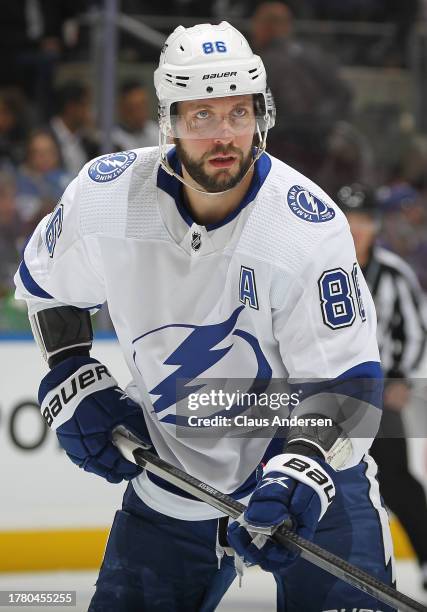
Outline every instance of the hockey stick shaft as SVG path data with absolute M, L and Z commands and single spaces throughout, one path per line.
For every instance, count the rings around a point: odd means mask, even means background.
M 399 609 L 400 612 L 427 612 L 427 608 L 421 604 L 370 575 L 366 572 L 315 544 L 299 536 L 285 526 L 281 526 L 271 537 L 276 542 L 292 550 L 298 550 L 302 558 L 347 583 L 374 597 L 383 603 Z M 238 518 L 245 510 L 245 506 L 232 498 L 165 461 L 146 449 L 132 434 L 122 427 L 118 427 L 113 434 L 113 441 L 126 458 L 200 500 L 205 502 L 234 519 Z

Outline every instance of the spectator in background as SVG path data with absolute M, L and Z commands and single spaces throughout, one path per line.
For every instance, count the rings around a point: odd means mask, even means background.
M 0 165 L 10 164 L 15 165 L 23 161 L 25 153 L 25 144 L 31 124 L 28 111 L 27 102 L 22 91 L 14 87 L 11 87 L 0 90 Z
M 16 201 L 16 188 L 15 177 L 12 171 L 0 170 L 0 330 L 12 330 L 29 329 L 25 311 L 17 305 L 14 296 L 14 288 L 13 277 L 19 262 L 29 227 L 22 221 L 17 210 Z
M 407 66 L 410 50 L 409 48 L 411 35 L 415 26 L 417 17 L 421 8 L 420 4 L 420 0 L 406 0 L 403 2 L 400 0 L 381 0 L 381 12 L 377 17 L 376 21 L 388 21 L 394 24 L 394 32 L 391 38 L 374 46 L 370 52 L 369 57 L 371 63 L 387 66 L 398 67 Z
M 24 245 L 19 243 L 23 240 L 26 230 L 18 214 L 16 203 L 16 186 L 15 179 L 12 173 L 2 170 L 0 173 L 0 260 L 1 264 L 0 269 L 0 296 L 7 294 L 13 287 L 13 277 L 16 270 L 16 265 L 19 260 L 19 247 Z
M 310 176 L 316 181 L 319 170 L 328 152 L 328 143 L 333 129 L 337 122 L 350 116 L 351 94 L 345 82 L 339 77 L 337 64 L 330 56 L 314 45 L 299 42 L 293 37 L 292 14 L 287 5 L 276 1 L 266 1 L 259 5 L 252 18 L 252 39 L 254 47 L 262 58 L 269 76 L 269 82 L 278 110 L 276 125 L 269 136 L 269 152 L 303 173 Z
M 406 531 L 416 553 L 421 570 L 423 586 L 427 589 L 427 508 L 426 497 L 422 486 L 409 471 L 406 443 L 402 413 L 409 401 L 409 384 L 410 376 L 418 366 L 424 354 L 427 329 L 426 304 L 416 276 L 412 270 L 399 256 L 376 245 L 376 239 L 379 225 L 377 207 L 372 193 L 361 185 L 342 186 L 335 199 L 346 214 L 355 243 L 357 259 L 373 296 L 378 318 L 377 335 L 385 382 L 383 402 L 384 407 L 380 430 L 369 451 L 379 466 L 378 476 L 382 495 L 387 506 L 396 514 Z
M 57 112 L 50 122 L 50 128 L 59 148 L 62 166 L 73 179 L 85 163 L 97 155 L 99 146 L 93 131 L 92 121 L 91 100 L 89 88 L 80 82 L 70 81 L 61 85 L 56 92 L 56 100 Z
M 359 45 L 358 58 L 359 62 L 375 65 L 398 67 L 407 64 L 408 46 L 410 36 L 421 8 L 421 0 L 407 0 L 403 2 L 399 0 L 345 0 L 305 0 L 305 3 L 311 6 L 311 13 L 313 18 L 318 19 L 341 21 L 383 22 L 392 23 L 395 27 L 392 35 L 382 39 L 378 37 L 374 40 L 365 40 L 365 45 Z
M 67 17 L 75 14 L 82 4 L 82 0 L 15 0 L 11 2 L 2 2 L 0 25 L 0 55 L 2 59 L 0 66 L 0 86 L 15 86 L 21 88 L 34 103 L 41 120 L 46 118 L 52 96 L 54 76 L 56 65 L 60 57 L 63 20 Z
M 112 140 L 114 147 L 118 150 L 125 150 L 143 147 L 157 146 L 159 142 L 158 123 L 149 119 L 149 104 L 148 95 L 144 86 L 139 81 L 126 81 L 120 88 L 118 103 L 118 123 L 114 128 L 112 134 Z
M 426 195 L 420 192 L 407 183 L 401 182 L 394 185 L 381 187 L 378 191 L 378 198 L 383 216 L 383 220 L 380 238 L 382 244 L 402 257 L 412 268 L 416 273 L 423 288 L 427 291 L 427 270 L 426 266 L 427 256 L 427 212 Z
M 43 130 L 38 130 L 31 134 L 28 141 L 25 162 L 21 165 L 17 174 L 17 206 L 21 217 L 25 222 L 30 223 L 33 229 L 42 218 L 52 210 L 70 181 L 69 175 L 61 168 L 59 151 L 57 145 L 50 132 Z

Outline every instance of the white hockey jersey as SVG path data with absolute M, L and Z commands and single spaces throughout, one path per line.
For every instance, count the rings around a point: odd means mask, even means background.
M 146 148 L 103 156 L 88 163 L 69 186 L 53 213 L 41 221 L 27 245 L 16 278 L 17 298 L 26 299 L 30 312 L 65 304 L 90 309 L 106 302 L 135 387 L 131 395 L 139 398 L 156 452 L 163 458 L 217 488 L 245 499 L 253 473 L 271 442 L 266 437 L 180 438 L 176 436 L 176 387 L 178 379 L 331 378 L 361 371 L 379 375 L 379 356 L 375 337 L 376 318 L 372 300 L 356 261 L 355 250 L 346 219 L 329 197 L 314 183 L 280 161 L 264 153 L 257 162 L 251 186 L 237 209 L 219 224 L 203 227 L 194 222 L 183 204 L 181 184 L 159 167 L 158 148 Z M 202 503 L 168 490 L 155 479 L 143 474 L 132 482 L 136 492 L 152 508 L 180 519 L 210 519 L 222 514 Z M 355 453 L 349 465 L 357 463 L 371 442 L 365 441 L 362 449 Z M 170 164 L 180 171 L 174 147 L 169 151 Z

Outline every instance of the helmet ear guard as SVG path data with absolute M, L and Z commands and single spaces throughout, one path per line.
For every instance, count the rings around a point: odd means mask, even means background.
M 254 103 L 255 113 L 257 117 L 263 117 L 264 125 L 260 125 L 261 132 L 272 128 L 275 124 L 276 112 L 276 108 L 272 94 L 270 89 L 267 86 L 265 92 L 254 95 Z

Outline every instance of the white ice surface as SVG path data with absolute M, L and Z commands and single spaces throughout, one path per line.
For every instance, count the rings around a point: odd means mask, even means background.
M 14 574 L 0 573 L 0 590 L 20 589 L 31 590 L 77 590 L 77 604 L 76 608 L 64 607 L 20 607 L 6 608 L 18 612 L 46 612 L 51 611 L 64 612 L 68 610 L 75 612 L 86 612 L 93 592 L 97 573 L 92 571 L 82 572 L 28 573 Z M 271 575 L 252 567 L 245 572 L 242 588 L 239 588 L 236 579 L 224 598 L 217 612 L 275 612 L 275 584 Z M 419 583 L 419 575 L 415 562 L 411 561 L 398 561 L 397 566 L 399 589 L 422 603 L 427 604 L 427 592 L 422 590 Z

